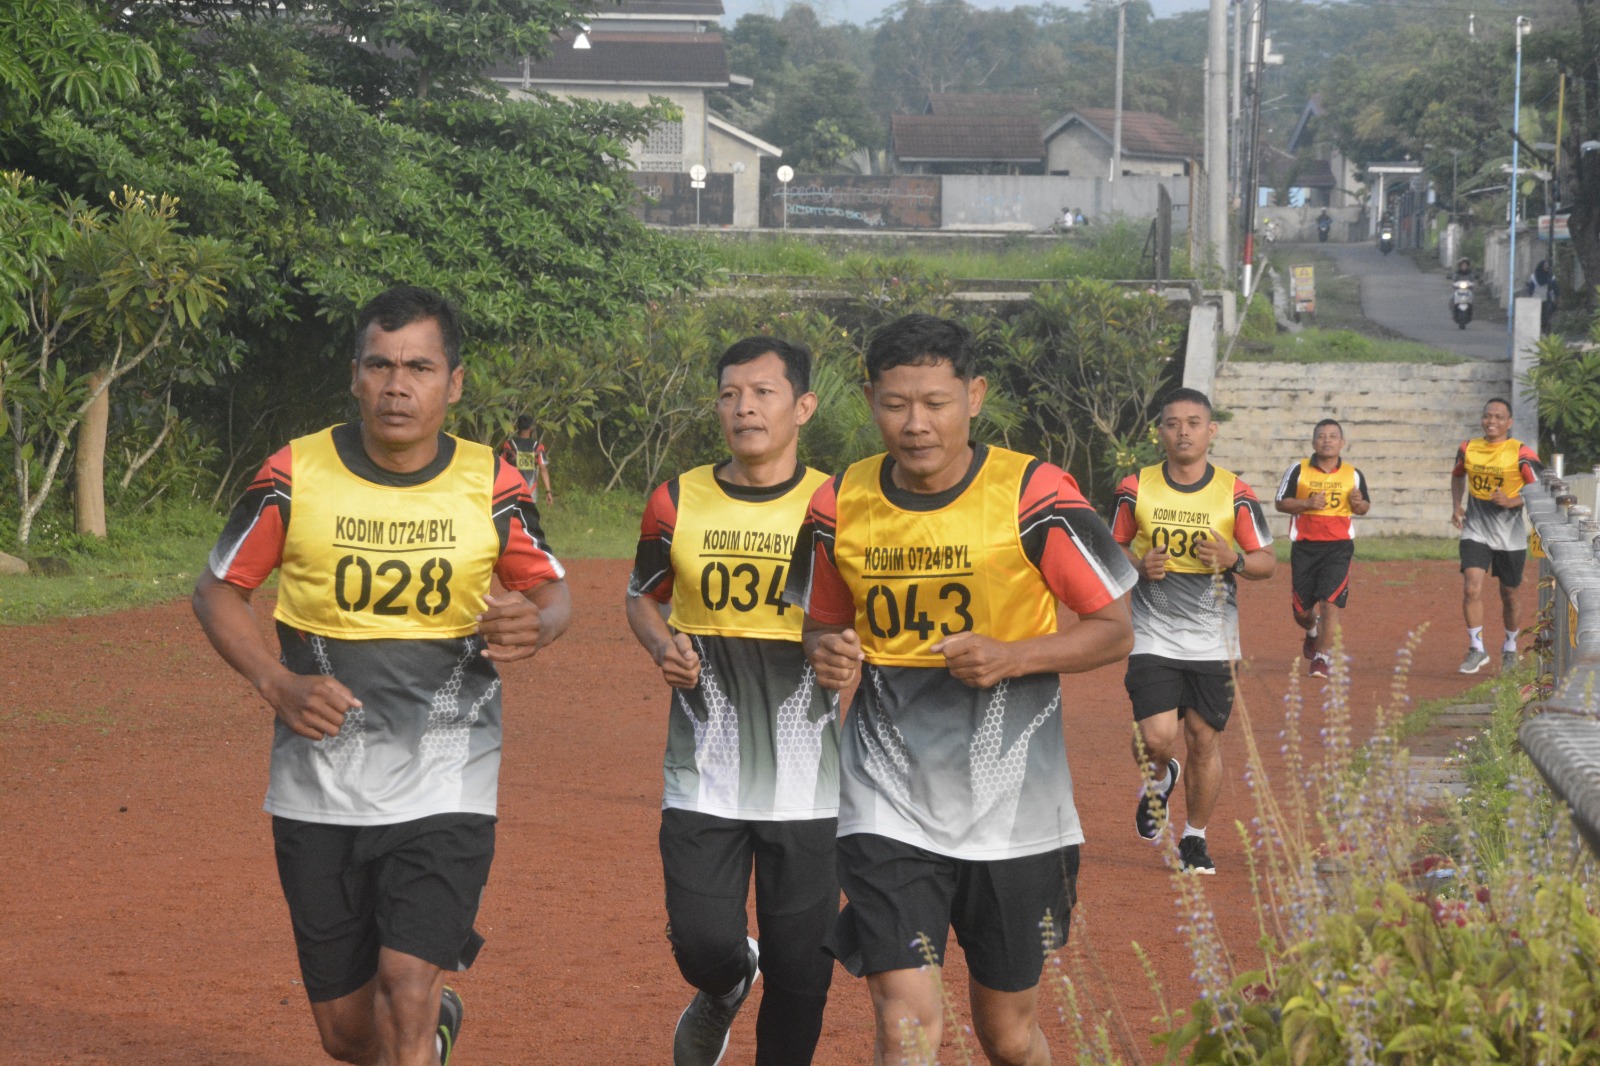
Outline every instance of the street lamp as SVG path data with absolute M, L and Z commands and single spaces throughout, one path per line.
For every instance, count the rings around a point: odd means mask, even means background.
M 1508 320 L 1508 347 L 1514 343 L 1516 298 L 1518 287 L 1518 278 L 1516 266 L 1516 237 L 1518 180 L 1520 133 L 1520 83 L 1522 63 L 1522 39 L 1531 28 L 1531 20 L 1524 16 L 1517 16 L 1515 22 L 1515 74 L 1513 131 L 1513 157 L 1511 167 L 1508 278 L 1509 307 Z

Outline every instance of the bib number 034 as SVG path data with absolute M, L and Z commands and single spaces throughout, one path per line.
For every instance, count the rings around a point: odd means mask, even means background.
M 875 636 L 885 639 L 893 638 L 904 632 L 914 632 L 923 640 L 929 640 L 935 631 L 947 636 L 972 630 L 975 623 L 970 613 L 971 591 L 964 583 L 948 582 L 938 588 L 936 612 L 946 617 L 937 623 L 928 613 L 918 607 L 919 584 L 913 582 L 903 587 L 903 600 L 892 585 L 878 584 L 869 587 L 865 603 L 868 626 Z
M 731 606 L 735 611 L 749 612 L 764 604 L 773 608 L 780 617 L 792 606 L 782 599 L 785 570 L 783 564 L 775 567 L 763 597 L 760 569 L 752 563 L 741 563 L 729 568 L 724 562 L 712 561 L 703 568 L 701 583 L 702 601 L 708 611 L 720 611 Z
M 441 557 L 424 560 L 415 575 L 408 560 L 388 559 L 375 567 L 361 555 L 349 554 L 339 559 L 334 576 L 334 595 L 339 608 L 348 612 L 361 612 L 370 608 L 373 614 L 384 616 L 403 616 L 413 609 L 426 616 L 439 615 L 447 609 L 451 601 L 450 580 L 454 571 L 449 560 Z M 412 596 L 412 583 L 418 583 Z

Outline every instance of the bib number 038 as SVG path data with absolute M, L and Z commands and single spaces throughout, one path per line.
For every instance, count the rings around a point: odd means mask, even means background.
M 362 612 L 370 608 L 373 614 L 383 616 L 403 616 L 413 609 L 426 616 L 439 615 L 447 609 L 451 601 L 450 580 L 454 571 L 449 560 L 441 557 L 424 560 L 415 575 L 407 560 L 388 559 L 374 567 L 361 555 L 350 554 L 342 557 L 336 566 L 334 578 L 335 599 L 341 609 L 348 612 Z M 414 579 L 417 583 L 414 595 L 402 602 L 411 593 Z
M 1182 527 L 1157 526 L 1152 530 L 1151 539 L 1152 548 L 1165 551 L 1175 558 L 1191 557 L 1199 543 L 1209 538 L 1209 532 L 1203 529 L 1190 530 Z
M 936 630 L 946 636 L 973 630 L 974 621 L 970 613 L 971 591 L 964 583 L 948 582 L 940 587 L 937 593 L 939 604 L 934 610 L 946 616 L 944 621 L 935 622 L 926 610 L 918 610 L 919 583 L 911 583 L 903 587 L 903 600 L 894 587 L 887 584 L 875 584 L 868 589 L 865 603 L 868 626 L 875 636 L 885 639 L 895 638 L 904 631 L 916 633 L 922 640 L 929 640 Z

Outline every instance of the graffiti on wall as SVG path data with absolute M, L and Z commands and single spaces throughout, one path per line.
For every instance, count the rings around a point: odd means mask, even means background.
M 786 187 L 776 181 L 764 180 L 760 225 L 765 228 L 782 228 L 786 223 L 789 228 L 891 229 L 938 229 L 941 225 L 941 194 L 939 177 L 864 177 L 798 174 Z
M 645 223 L 668 226 L 692 226 L 696 224 L 696 193 L 699 193 L 699 224 L 707 226 L 730 226 L 733 222 L 733 176 L 729 174 L 708 174 L 705 189 L 694 190 L 689 173 L 636 171 L 629 175 L 641 195 L 632 210 Z

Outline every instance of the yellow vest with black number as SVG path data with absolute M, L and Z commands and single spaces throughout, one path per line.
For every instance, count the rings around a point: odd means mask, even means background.
M 867 662 L 888 666 L 945 667 L 945 658 L 929 649 L 944 637 L 969 630 L 1004 641 L 1015 641 L 1056 632 L 1056 598 L 1022 549 L 1018 513 L 1022 480 L 1032 457 L 990 446 L 980 472 L 955 500 L 936 511 L 907 511 L 893 504 L 880 489 L 884 455 L 852 464 L 843 477 L 838 494 L 835 564 L 855 600 L 856 627 Z
M 1521 441 L 1509 438 L 1494 445 L 1480 437 L 1464 443 L 1463 449 L 1468 489 L 1471 495 L 1481 500 L 1489 500 L 1498 487 L 1507 497 L 1517 498 L 1524 487 L 1520 469 Z
M 828 476 L 820 471 L 808 469 L 794 488 L 775 500 L 741 500 L 725 492 L 717 483 L 712 465 L 695 468 L 678 477 L 677 518 L 672 541 L 673 591 L 670 624 L 680 631 L 697 634 L 799 641 L 804 610 L 783 601 L 782 594 L 797 532 L 803 523 L 811 497 Z
M 1237 478 L 1233 473 L 1214 466 L 1210 482 L 1197 492 L 1180 492 L 1167 485 L 1163 463 L 1141 469 L 1135 507 L 1137 533 L 1129 549 L 1136 558 L 1142 558 L 1152 547 L 1165 549 L 1168 554 L 1167 572 L 1211 573 L 1214 569 L 1201 562 L 1194 549 L 1199 542 L 1209 538 L 1213 529 L 1228 543 L 1234 540 L 1234 495 Z
M 292 504 L 281 564 L 276 619 L 301 630 L 343 640 L 449 638 L 474 633 L 502 546 L 491 516 L 496 459 L 491 448 L 456 438 L 454 455 L 446 470 L 422 485 L 399 487 L 377 485 L 352 473 L 339 458 L 329 429 L 291 442 Z

